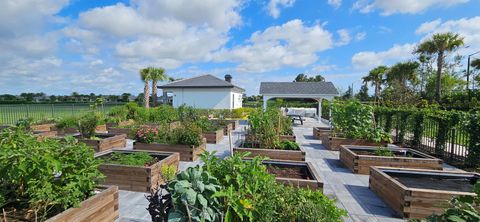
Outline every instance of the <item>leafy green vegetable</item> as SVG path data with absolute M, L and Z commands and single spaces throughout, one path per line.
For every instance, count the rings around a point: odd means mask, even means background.
M 392 150 L 389 149 L 385 147 L 379 147 L 375 149 L 374 154 L 377 156 L 395 156 L 395 155 Z
M 143 166 L 147 165 L 153 161 L 155 159 L 147 152 L 136 152 L 130 153 L 114 152 L 107 158 L 103 159 L 104 163 L 118 164 L 122 165 L 135 166 Z

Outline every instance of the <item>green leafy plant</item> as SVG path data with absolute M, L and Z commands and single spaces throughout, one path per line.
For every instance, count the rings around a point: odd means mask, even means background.
M 68 128 L 73 128 L 77 127 L 78 122 L 78 118 L 74 116 L 70 116 L 72 117 L 67 117 L 61 118 L 61 119 L 57 121 L 56 125 L 55 125 L 57 129 L 62 130 Z
M 99 120 L 99 116 L 94 112 L 89 112 L 83 116 L 78 119 L 77 126 L 80 133 L 83 138 L 90 138 L 94 136 L 95 134 L 95 129 Z
M 6 211 L 6 216 L 11 215 L 20 217 L 30 220 L 42 221 L 70 207 L 77 206 L 82 201 L 94 194 L 94 189 L 103 176 L 98 170 L 99 163 L 94 157 L 94 151 L 83 143 L 78 143 L 75 139 L 67 137 L 64 141 L 49 139 L 48 138 L 38 142 L 37 138 L 19 129 L 13 130 L 9 129 L 1 132 L 0 137 L 0 175 L 0 195 L 3 199 L 3 203 L 0 207 Z M 33 218 L 33 216 L 29 211 L 36 212 L 37 218 Z
M 391 150 L 385 147 L 379 147 L 375 149 L 374 154 L 377 156 L 388 156 L 392 157 L 395 156 L 394 152 Z
M 135 166 L 146 166 L 151 164 L 155 159 L 155 158 L 151 156 L 148 152 L 140 152 L 126 153 L 114 152 L 109 157 L 102 159 L 104 163 L 118 164 L 122 165 Z
M 177 167 L 174 165 L 162 165 L 161 169 L 160 170 L 162 177 L 165 182 L 169 182 L 175 179 L 177 172 Z
M 281 149 L 284 150 L 300 150 L 300 146 L 295 142 L 287 140 L 280 142 L 281 143 L 277 146 Z
M 334 201 L 329 199 L 320 192 L 316 191 L 309 191 L 279 184 L 275 181 L 275 177 L 267 172 L 265 165 L 262 164 L 262 158 L 256 157 L 249 161 L 242 160 L 249 153 L 237 154 L 222 161 L 211 153 L 205 152 L 201 157 L 204 162 L 204 169 L 209 172 L 218 179 L 223 188 L 213 196 L 222 198 L 222 208 L 225 215 L 224 221 L 331 221 L 342 221 L 342 217 L 346 215 L 345 211 L 339 209 L 334 205 Z
M 208 172 L 203 170 L 201 167 L 189 168 L 178 175 L 176 180 L 171 182 L 168 187 L 169 192 L 171 193 L 174 207 L 172 213 L 171 211 L 168 217 L 168 221 L 194 221 L 198 222 L 203 221 L 220 221 L 221 215 L 219 199 L 213 195 L 221 189 L 217 179 Z
M 17 121 L 15 125 L 18 127 L 20 127 L 26 129 L 33 123 L 33 118 L 29 117 L 31 118 L 22 118 L 18 120 Z
M 196 126 L 192 124 L 188 124 L 190 125 L 183 125 L 173 130 L 173 137 L 174 139 L 169 143 L 181 144 L 185 145 L 198 146 L 203 143 L 202 142 L 202 136 L 201 129 Z

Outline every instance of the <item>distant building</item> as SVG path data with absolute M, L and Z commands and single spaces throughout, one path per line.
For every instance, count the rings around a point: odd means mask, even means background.
M 184 105 L 191 106 L 196 108 L 211 109 L 234 109 L 242 107 L 242 96 L 245 91 L 244 89 L 232 84 L 232 79 L 231 75 L 226 75 L 224 80 L 209 74 L 175 81 L 158 87 L 163 90 L 164 97 L 167 103 L 170 102 L 169 94 L 171 97 L 171 103 L 174 108 Z

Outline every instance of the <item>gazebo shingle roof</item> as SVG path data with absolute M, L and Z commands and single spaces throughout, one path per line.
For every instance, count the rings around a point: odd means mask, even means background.
M 264 95 L 265 94 L 282 94 L 303 95 L 338 95 L 338 92 L 332 82 L 261 82 L 260 89 L 260 94 Z

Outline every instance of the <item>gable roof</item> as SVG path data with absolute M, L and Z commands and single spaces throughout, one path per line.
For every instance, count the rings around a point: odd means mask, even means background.
M 166 89 L 177 88 L 233 88 L 238 91 L 244 92 L 245 90 L 243 88 L 236 86 L 231 83 L 219 78 L 209 74 L 205 74 L 207 75 L 203 75 L 195 77 L 174 81 L 161 86 L 158 86 L 158 88 Z
M 260 89 L 260 94 L 264 95 L 265 94 L 281 94 L 302 95 L 338 95 L 338 92 L 332 82 L 261 82 Z

